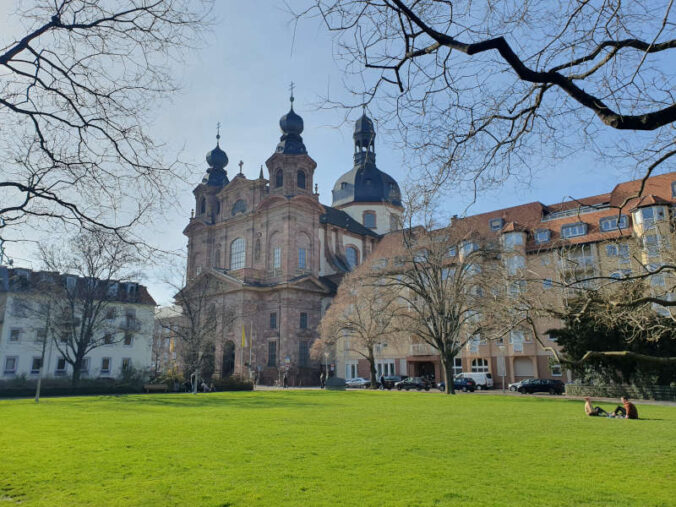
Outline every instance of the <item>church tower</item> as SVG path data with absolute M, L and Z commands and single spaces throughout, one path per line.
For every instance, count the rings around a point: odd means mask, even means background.
M 378 234 L 384 234 L 401 228 L 401 216 L 403 212 L 400 189 L 396 181 L 388 174 L 378 169 L 376 165 L 375 142 L 376 135 L 372 120 L 365 113 L 356 121 L 353 135 L 354 143 L 354 167 L 338 179 L 333 188 L 333 207 L 343 210 L 355 220 Z
M 317 164 L 308 154 L 301 135 L 304 128 L 303 120 L 293 109 L 294 98 L 292 93 L 290 100 L 291 104 L 290 111 L 281 118 L 279 123 L 282 131 L 282 136 L 274 154 L 266 162 L 269 174 L 270 195 L 281 195 L 289 197 L 301 194 L 313 195 L 313 175 Z

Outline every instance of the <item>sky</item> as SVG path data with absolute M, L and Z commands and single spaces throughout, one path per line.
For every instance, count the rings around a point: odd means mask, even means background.
M 175 62 L 171 69 L 182 89 L 167 103 L 159 104 L 154 123 L 148 131 L 165 144 L 168 161 L 177 155 L 194 166 L 190 186 L 177 181 L 181 197 L 174 210 L 161 220 L 156 221 L 147 236 L 151 243 L 165 250 L 185 251 L 187 240 L 182 233 L 195 206 L 192 188 L 199 183 L 207 168 L 204 156 L 215 146 L 216 124 L 221 123 L 221 146 L 231 160 L 227 168 L 230 178 L 239 171 L 238 162 L 243 161 L 243 173 L 250 178 L 257 177 L 261 166 L 273 152 L 280 138 L 279 120 L 289 109 L 289 83 L 295 83 L 294 109 L 304 118 L 303 138 L 309 154 L 317 163 L 315 177 L 322 203 L 331 205 L 331 190 L 336 179 L 352 167 L 352 129 L 359 112 L 355 111 L 346 123 L 345 111 L 320 108 L 327 94 L 335 99 L 350 99 L 344 84 L 345 78 L 333 57 L 332 37 L 317 20 L 304 20 L 295 26 L 284 2 L 276 0 L 218 1 L 215 6 L 212 29 L 207 35 L 201 48 L 190 52 L 183 62 Z M 449 215 L 474 214 L 533 201 L 549 204 L 566 200 L 569 196 L 584 197 L 610 191 L 617 182 L 618 175 L 591 156 L 581 153 L 576 158 L 545 164 L 534 172 L 532 179 L 526 182 L 510 181 L 500 189 L 480 194 L 476 202 L 468 209 L 470 199 L 467 195 L 448 193 L 443 210 Z M 404 165 L 404 154 L 395 147 L 394 140 L 382 136 L 376 137 L 377 166 L 402 183 L 410 176 Z M 173 289 L 162 282 L 167 273 L 161 266 L 146 270 L 145 283 L 158 304 L 170 304 Z M 16 264 L 39 269 L 36 252 L 20 247 L 9 247 L 8 254 L 14 256 Z M 11 7 L 12 0 L 0 0 L 0 31 Z M 293 0 L 292 5 L 298 10 L 304 0 Z

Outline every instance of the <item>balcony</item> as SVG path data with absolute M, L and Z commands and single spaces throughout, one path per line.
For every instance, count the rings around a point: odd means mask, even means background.
M 421 356 L 438 355 L 438 350 L 428 344 L 422 343 L 416 343 L 410 345 L 409 355 L 414 356 Z
M 120 327 L 123 331 L 128 332 L 136 332 L 140 331 L 141 327 L 141 322 L 137 318 L 133 317 L 127 317 L 123 322 Z

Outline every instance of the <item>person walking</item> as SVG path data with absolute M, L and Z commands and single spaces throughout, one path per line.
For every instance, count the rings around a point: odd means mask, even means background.
M 380 380 L 379 378 L 380 386 L 380 390 L 384 390 L 385 388 L 385 379 L 384 374 L 381 373 Z
M 283 387 L 284 389 L 288 388 L 288 380 L 287 373 L 284 373 L 283 380 Z
M 320 389 L 324 389 L 325 383 L 325 373 L 322 371 L 320 375 Z

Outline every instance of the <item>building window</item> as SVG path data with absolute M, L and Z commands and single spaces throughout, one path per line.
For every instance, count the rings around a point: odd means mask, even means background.
M 350 269 L 354 269 L 358 264 L 359 260 L 358 255 L 358 251 L 355 247 L 349 246 L 346 249 L 346 257 L 348 265 Z
M 206 213 L 206 201 L 203 197 L 200 201 L 200 206 L 199 211 L 202 215 Z
M 277 344 L 275 341 L 271 341 L 269 342 L 268 343 L 268 361 L 267 366 L 270 367 L 275 367 L 277 364 Z
M 308 318 L 308 314 L 305 312 L 301 312 L 300 315 L 300 321 L 299 325 L 300 329 L 307 329 Z
M 299 344 L 299 366 L 306 367 L 309 363 L 309 342 L 305 341 L 301 341 Z
M 103 357 L 101 363 L 101 374 L 109 374 L 111 370 L 111 358 L 109 357 Z
M 33 357 L 32 360 L 31 370 L 31 374 L 39 374 L 42 367 L 42 361 L 41 357 Z
M 469 255 L 471 253 L 478 250 L 480 246 L 476 243 L 471 241 L 464 241 L 461 247 L 461 252 L 463 256 Z
M 550 366 L 550 371 L 552 376 L 562 376 L 562 369 L 560 364 L 555 363 L 551 363 Z
M 489 220 L 489 224 L 491 231 L 499 231 L 503 228 L 504 224 L 504 220 L 501 218 L 495 218 Z
M 650 234 L 643 237 L 644 246 L 649 256 L 659 256 L 660 245 L 659 236 L 655 234 Z
M 671 183 L 672 194 L 672 198 L 676 197 L 676 181 L 675 181 Z
M 602 232 L 607 232 L 615 230 L 627 228 L 628 224 L 628 218 L 625 214 L 620 216 L 615 216 L 602 218 L 600 221 L 600 228 Z
M 471 371 L 475 373 L 488 373 L 489 371 L 488 360 L 483 358 L 472 359 L 471 367 Z
M 517 255 L 518 256 L 512 256 L 507 259 L 506 262 L 508 273 L 511 275 L 516 275 L 518 271 L 525 268 L 525 257 Z
M 472 337 L 471 337 L 469 341 L 468 342 L 468 348 L 470 353 L 478 353 L 479 349 L 480 342 L 481 340 L 480 335 L 476 335 Z
M 5 358 L 4 371 L 4 375 L 13 375 L 16 373 L 18 362 L 18 356 L 8 356 Z
M 90 363 L 90 359 L 89 357 L 85 357 L 82 362 L 80 370 L 81 374 L 88 374 L 89 372 Z
M 304 172 L 299 170 L 297 173 L 297 187 L 303 189 L 307 188 L 306 187 L 306 176 Z
M 277 329 L 277 314 L 276 312 L 272 312 L 271 314 L 270 312 L 270 320 L 269 318 L 270 329 Z
M 108 333 L 106 333 L 105 335 L 104 333 L 103 341 L 104 345 L 109 345 L 113 344 L 113 338 L 112 334 Z
M 106 310 L 105 319 L 108 320 L 114 320 L 116 317 L 116 309 L 113 307 L 111 307 Z
M 9 342 L 12 343 L 19 343 L 21 340 L 21 336 L 22 330 L 19 328 L 14 328 L 10 330 Z
M 274 247 L 273 252 L 273 269 L 280 269 L 281 267 L 281 247 Z
M 66 359 L 63 357 L 57 359 L 57 363 L 55 373 L 56 376 L 62 376 L 66 374 Z
M 301 269 L 306 269 L 307 265 L 307 250 L 304 248 L 299 248 L 298 251 L 298 267 Z
M 535 241 L 539 244 L 549 242 L 551 238 L 551 231 L 548 229 L 538 229 L 535 233 Z
M 455 357 L 454 360 L 453 370 L 453 374 L 454 376 L 458 375 L 463 372 L 462 371 L 462 359 L 458 357 Z
M 519 232 L 510 233 L 504 234 L 503 238 L 504 244 L 506 248 L 513 248 L 516 246 L 522 246 L 524 243 L 523 234 Z
M 358 376 L 358 363 L 355 361 L 347 361 L 346 364 L 346 379 L 350 379 L 354 378 Z
M 617 245 L 611 244 L 610 245 L 606 245 L 605 249 L 606 251 L 606 255 L 609 257 L 614 257 L 618 256 L 618 249 Z
M 510 342 L 513 348 L 513 352 L 523 352 L 524 335 L 522 331 L 510 331 Z
M 126 357 L 128 358 L 122 358 L 122 371 L 125 372 L 131 370 L 132 363 L 131 362 L 131 358 Z
M 236 270 L 241 269 L 245 267 L 245 252 L 246 254 L 245 246 L 246 244 L 244 238 L 237 238 L 231 243 L 230 250 L 230 270 Z
M 569 238 L 581 236 L 585 235 L 587 232 L 587 224 L 580 222 L 578 223 L 565 225 L 561 227 L 561 236 L 564 238 Z
M 245 213 L 247 209 L 246 201 L 242 199 L 238 199 L 234 204 L 231 211 L 232 215 L 233 216 L 234 216 L 239 213 Z
M 282 169 L 278 169 L 275 174 L 275 188 L 279 188 L 283 186 L 283 173 Z
M 390 224 L 390 231 L 400 230 L 400 220 L 398 216 L 393 214 L 391 214 L 389 218 Z
M 133 344 L 133 336 L 131 333 L 127 333 L 124 335 L 123 344 L 123 345 L 127 347 L 131 347 Z
M 363 223 L 365 227 L 373 229 L 376 228 L 376 215 L 374 211 L 365 211 L 363 214 Z

